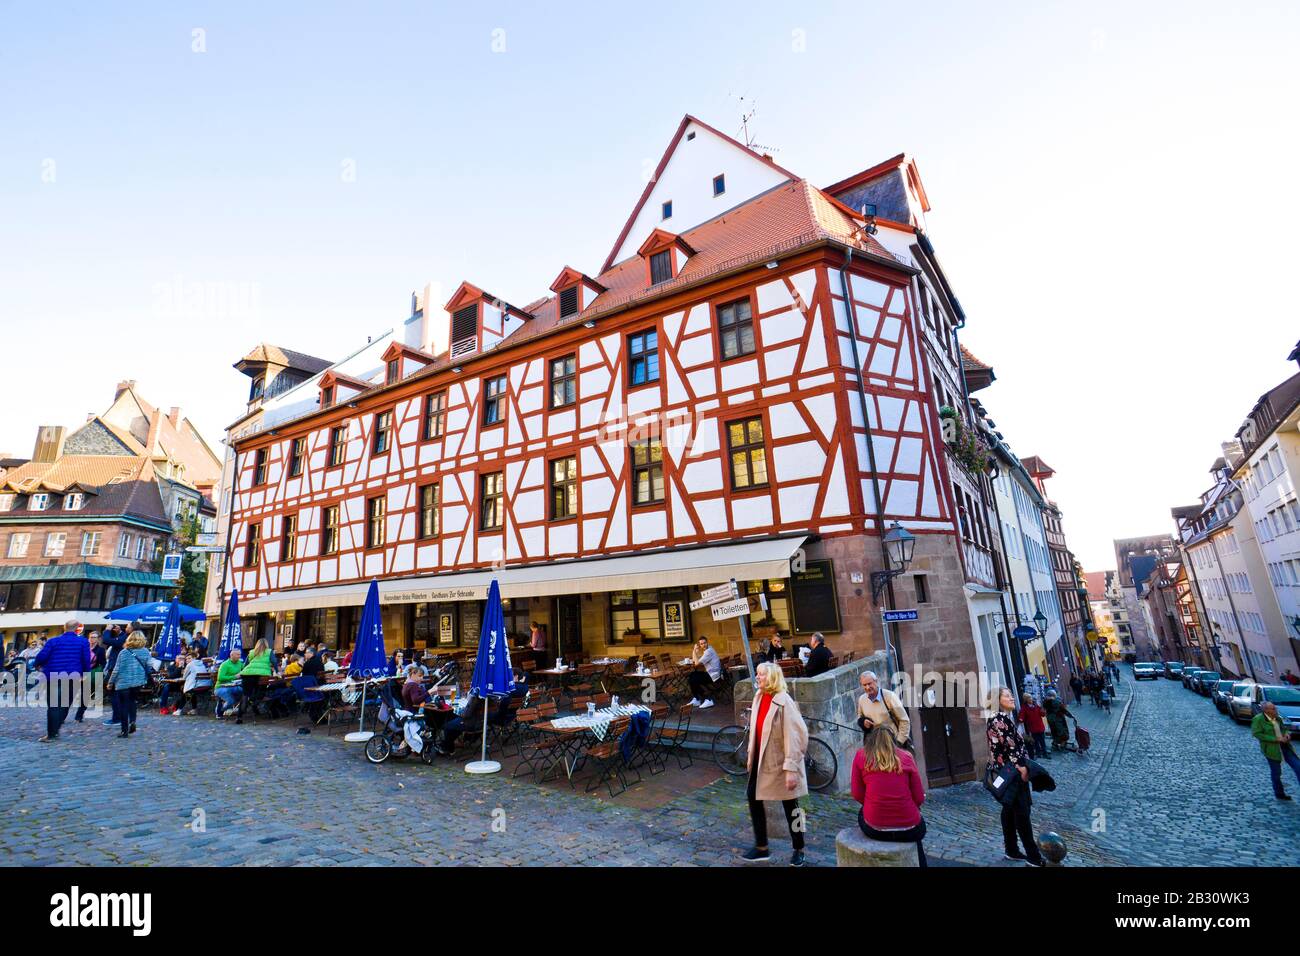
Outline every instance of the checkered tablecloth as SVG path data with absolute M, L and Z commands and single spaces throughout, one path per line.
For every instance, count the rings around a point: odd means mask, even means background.
M 617 707 L 598 710 L 593 714 L 580 714 L 556 718 L 551 722 L 556 729 L 588 729 L 600 740 L 604 740 L 610 723 L 616 718 L 625 716 L 629 717 L 638 713 L 649 713 L 649 707 L 639 705 L 621 705 Z

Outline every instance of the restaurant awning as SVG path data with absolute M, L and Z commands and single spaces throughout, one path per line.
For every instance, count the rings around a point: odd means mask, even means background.
M 502 598 L 543 597 L 581 593 L 721 584 L 733 577 L 739 581 L 789 578 L 791 559 L 807 540 L 804 535 L 692 548 L 677 548 L 620 557 L 550 562 L 502 569 L 408 577 L 378 582 L 382 604 L 431 603 L 483 599 L 494 576 L 499 581 Z M 278 592 L 241 603 L 241 615 L 363 604 L 368 581 Z

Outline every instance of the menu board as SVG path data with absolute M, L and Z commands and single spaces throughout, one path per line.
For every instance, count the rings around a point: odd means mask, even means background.
M 481 615 L 482 611 L 480 603 L 476 601 L 469 601 L 460 603 L 460 646 L 470 648 L 477 648 L 479 642 L 481 627 Z
M 808 561 L 804 571 L 792 573 L 790 577 L 790 592 L 793 615 L 794 631 L 799 634 L 807 634 L 817 631 L 828 633 L 838 633 L 841 629 L 837 595 L 834 580 L 833 565 L 830 560 Z

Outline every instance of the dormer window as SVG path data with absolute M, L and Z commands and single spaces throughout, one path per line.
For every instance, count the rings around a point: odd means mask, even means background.
M 576 314 L 580 311 L 579 304 L 579 291 L 576 285 L 563 290 L 559 294 L 559 317 L 564 318 Z
M 650 255 L 650 280 L 652 285 L 664 282 L 672 278 L 672 263 L 670 250 L 664 250 Z
M 646 278 L 648 285 L 653 286 L 666 282 L 678 276 L 689 259 L 696 252 L 681 237 L 662 229 L 655 229 L 638 250 L 638 254 L 643 258 L 646 264 Z
M 63 510 L 68 511 L 75 511 L 82 509 L 84 501 L 84 495 L 80 493 L 72 493 L 65 495 L 63 502 Z
M 326 386 L 321 391 L 321 397 L 320 404 L 322 408 L 332 406 L 334 402 L 335 391 L 333 386 Z
M 726 187 L 725 182 L 725 174 L 719 174 L 712 179 L 713 195 L 716 197 L 722 195 L 725 191 Z
M 401 362 L 399 358 L 395 358 L 387 362 L 386 369 L 386 384 L 391 384 L 400 380 L 400 374 Z
M 662 203 L 661 209 L 662 213 L 661 219 L 666 220 L 672 217 L 673 211 L 673 204 L 671 200 Z
M 48 505 L 49 495 L 44 493 L 31 495 L 29 501 L 29 510 L 36 511 L 45 511 Z
M 264 394 L 265 384 L 265 376 L 258 376 L 253 379 L 250 388 L 249 402 L 253 402 L 262 398 Z

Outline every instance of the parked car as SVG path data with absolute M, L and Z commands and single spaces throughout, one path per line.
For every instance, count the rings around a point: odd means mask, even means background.
M 1164 674 L 1167 679 L 1177 680 L 1181 679 L 1181 676 L 1184 665 L 1182 661 L 1164 661 Z
M 1227 699 L 1228 715 L 1236 722 L 1248 722 L 1253 718 L 1254 710 L 1255 690 L 1259 685 L 1249 681 L 1235 682 Z
M 1202 696 L 1209 697 L 1212 689 L 1221 679 L 1221 675 L 1218 671 L 1201 670 L 1196 673 L 1192 679 L 1192 689 Z
M 1226 680 L 1220 679 L 1212 688 L 1210 694 L 1211 699 L 1215 706 L 1221 713 L 1228 714 L 1228 699 L 1231 694 L 1233 688 L 1238 682 L 1231 680 Z
M 1185 666 L 1182 671 L 1180 677 L 1181 682 L 1186 689 L 1193 689 L 1192 680 L 1194 676 L 1205 669 L 1195 666 Z
M 1162 664 L 1151 662 L 1139 662 L 1133 664 L 1133 680 L 1158 679 L 1162 674 Z
M 1261 710 L 1264 702 L 1269 701 L 1276 705 L 1279 717 L 1291 733 L 1300 735 L 1300 688 L 1288 685 L 1255 685 L 1255 694 L 1253 710 L 1256 714 Z

